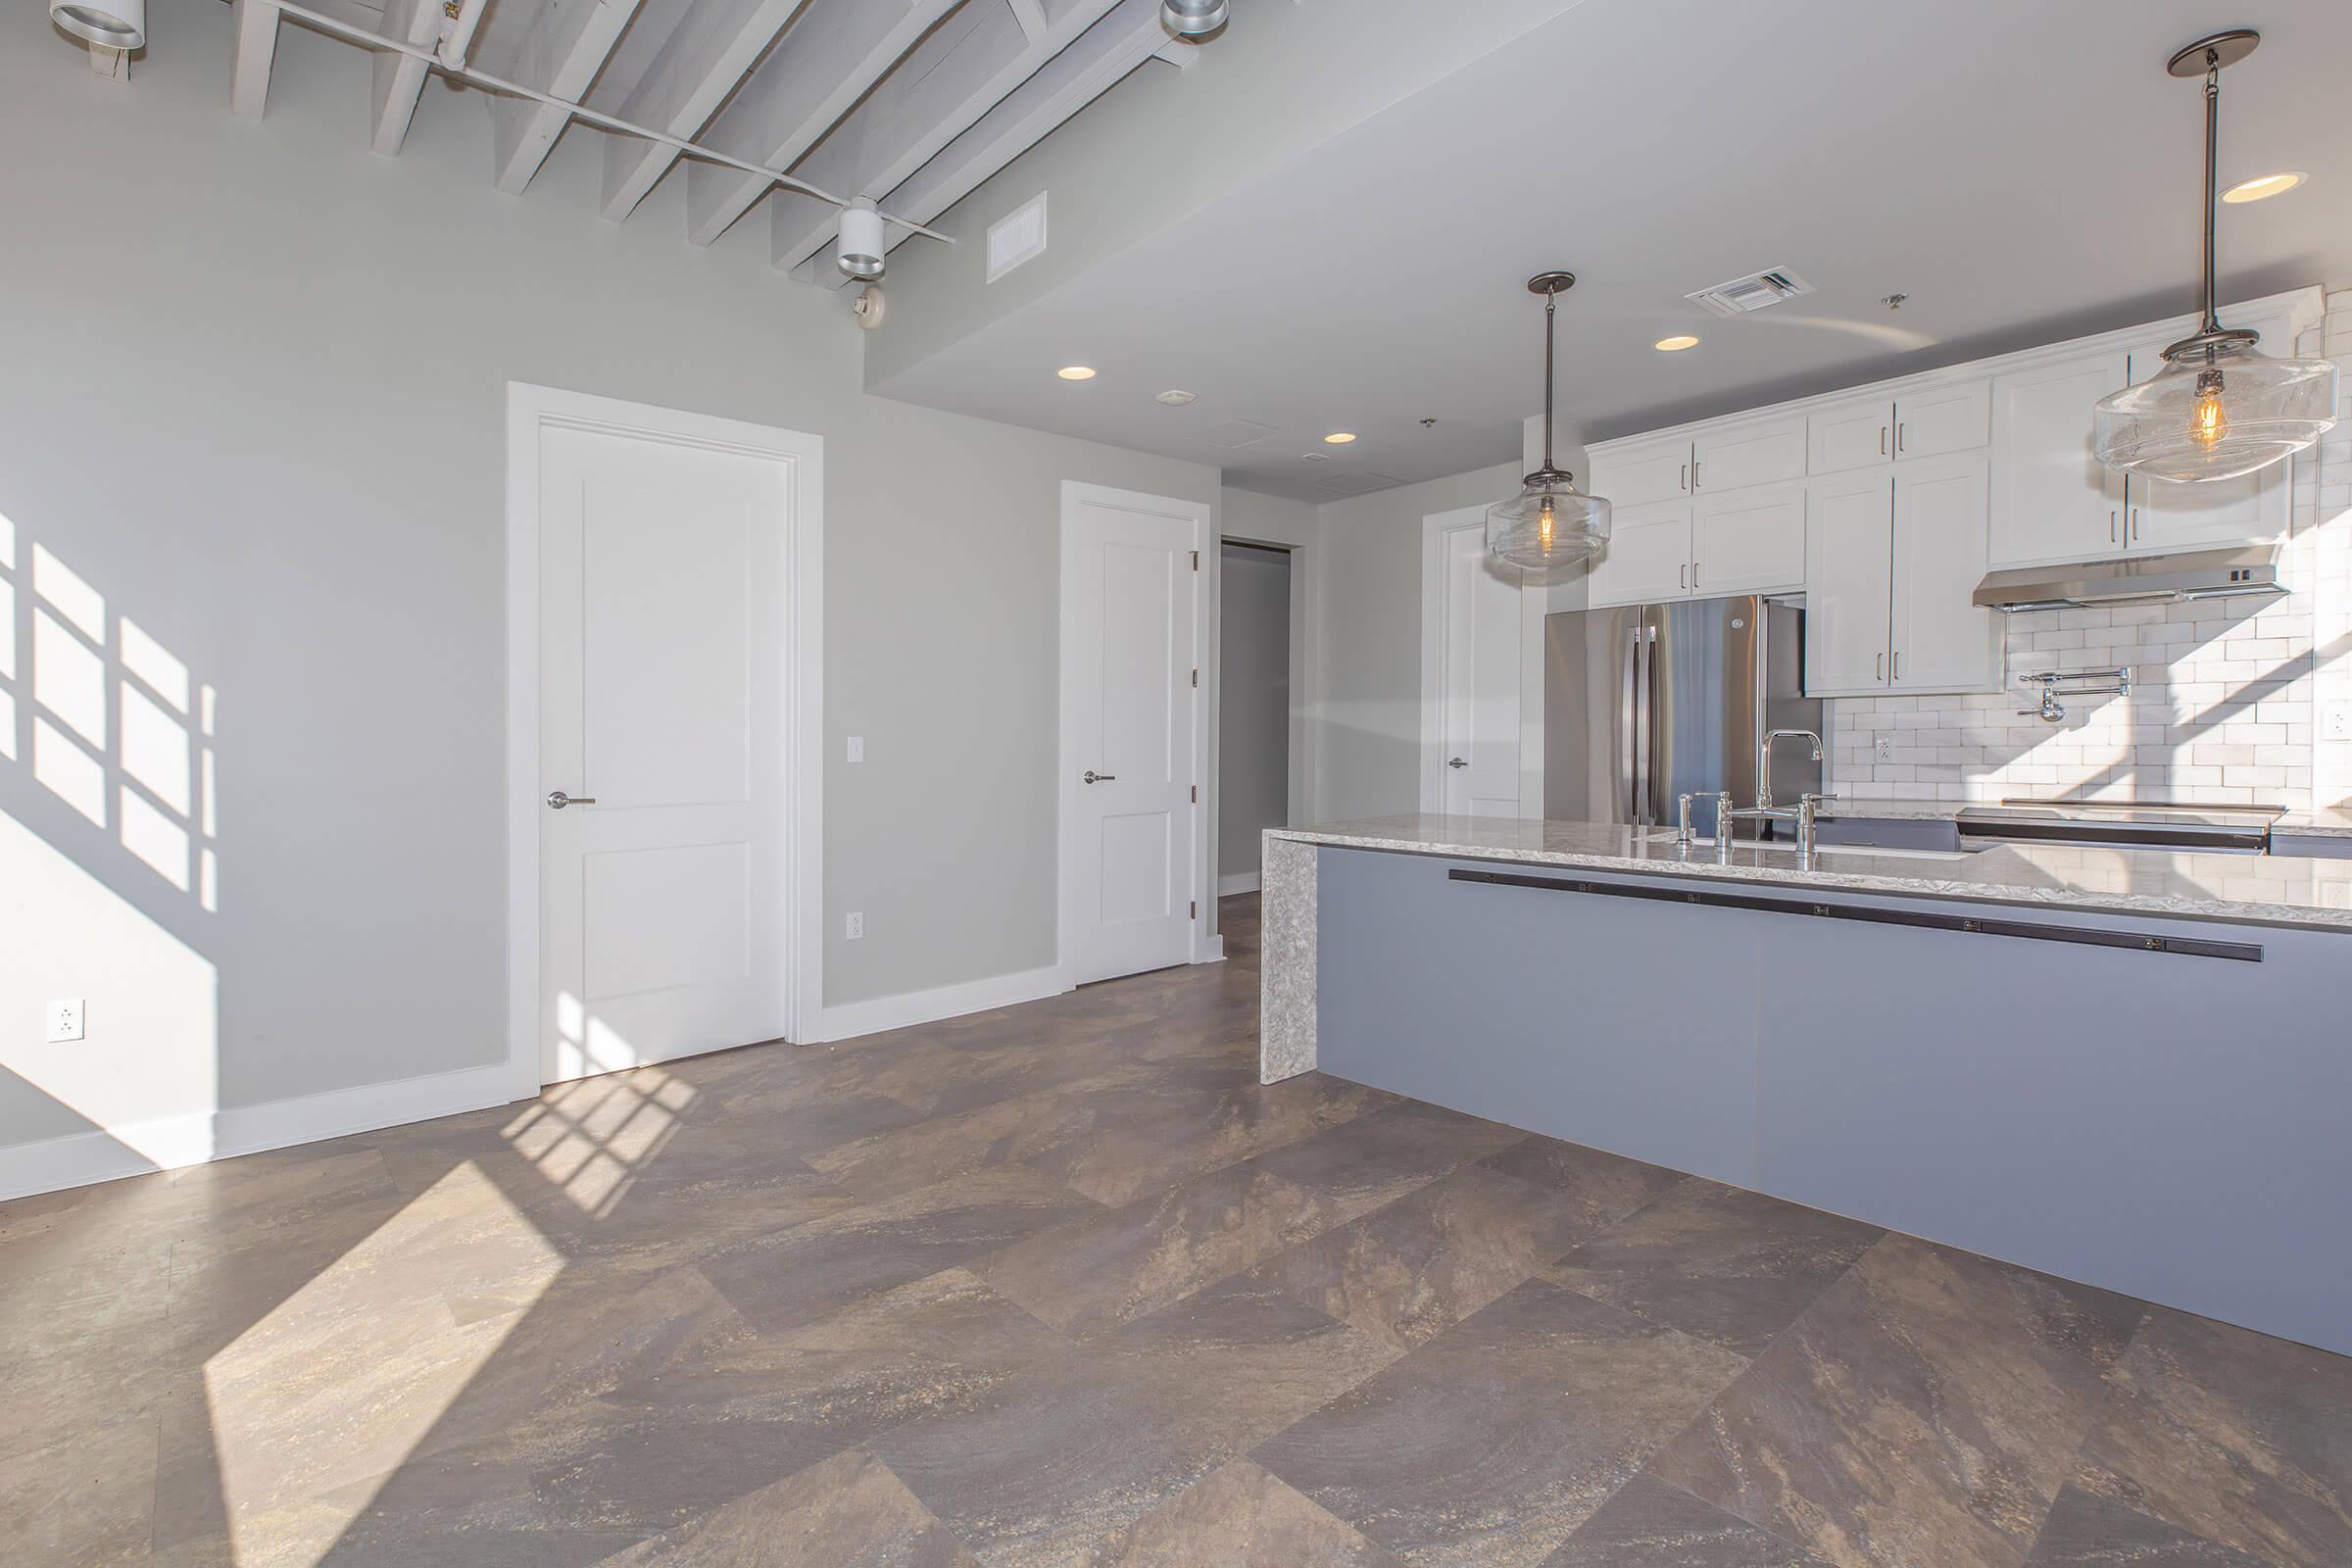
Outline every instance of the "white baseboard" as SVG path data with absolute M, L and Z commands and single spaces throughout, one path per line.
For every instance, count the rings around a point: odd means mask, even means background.
M 1049 998 L 1072 989 L 1058 964 L 923 991 L 824 1007 L 822 1040 L 838 1041 Z
M 113 1131 L 95 1130 L 0 1149 L 0 1200 L 411 1123 L 513 1102 L 519 1097 L 512 1065 L 501 1063 L 135 1124 Z
M 1253 870 L 1220 876 L 1218 883 L 1218 894 L 1219 898 L 1261 891 L 1261 875 L 1259 871 Z

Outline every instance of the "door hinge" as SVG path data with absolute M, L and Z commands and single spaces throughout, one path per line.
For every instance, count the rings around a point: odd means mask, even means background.
M 1191 563 L 1193 571 L 1198 572 L 1200 568 L 1200 553 L 1197 549 L 1191 552 Z
M 1191 672 L 1191 684 L 1194 689 L 1199 689 L 1199 671 L 1196 666 Z
M 1198 919 L 1198 901 L 1193 901 L 1190 905 L 1190 909 L 1189 918 Z

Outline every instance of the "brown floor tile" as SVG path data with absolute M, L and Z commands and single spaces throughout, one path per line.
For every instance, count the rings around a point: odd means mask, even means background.
M 1884 1233 L 1874 1226 L 1692 1177 L 1661 1198 L 1578 1247 L 1544 1275 L 1578 1292 L 1661 1321 L 1749 1356 L 1759 1354 L 1782 1330 L 1860 1258 Z
M 1502 1568 L 1541 1563 L 1746 1363 L 1735 1354 L 1536 1279 L 1522 1285 L 1363 1385 L 1257 1447 L 1250 1457 L 1409 1564 Z
M 1593 1229 L 1615 1222 L 1660 1197 L 1686 1179 L 1681 1173 L 1601 1151 L 1538 1135 L 1532 1135 L 1480 1162 L 1489 1168 L 1553 1190 L 1579 1207 Z
M 2253 1557 L 2218 1543 L 2191 1534 L 2071 1485 L 2062 1490 L 2022 1568 L 2288 1568 L 2285 1564 Z
M 144 1561 L 148 1555 L 157 1459 L 157 1423 L 153 1417 L 134 1417 L 76 1435 L 37 1451 L 20 1452 L 0 1464 L 0 1520 L 6 1520 L 6 1544 L 0 1555 L 24 1568 L 104 1568 Z
M 976 1561 L 883 1464 L 863 1452 L 847 1452 L 729 1503 L 694 1523 L 608 1558 L 604 1568 L 979 1568 Z
M 1234 1460 L 1140 1520 L 1122 1546 L 1103 1560 L 1109 1568 L 1203 1568 L 1208 1565 L 1260 1568 L 1397 1568 L 1396 1559 L 1301 1494 L 1248 1460 Z
M 1654 1462 L 1655 1474 L 1844 1568 L 1919 1563 L 1945 1568 L 2016 1568 L 2063 1482 L 2140 1312 L 2132 1300 L 1898 1236 L 1888 1236 L 1830 1289 Z
M 2115 1391 L 2084 1446 L 2078 1485 L 2192 1533 L 2284 1565 L 2352 1563 L 2352 1359 L 2163 1308 L 2151 1308 L 2115 1378 Z
M 1547 1560 L 1542 1568 L 1825 1568 L 1821 1559 L 1645 1473 L 1627 1483 Z
M 1417 1345 L 1492 1301 L 1587 1235 L 1594 1222 L 1584 1202 L 1483 1166 L 1465 1166 L 1375 1211 L 1260 1263 L 1251 1273 L 1402 1349 Z

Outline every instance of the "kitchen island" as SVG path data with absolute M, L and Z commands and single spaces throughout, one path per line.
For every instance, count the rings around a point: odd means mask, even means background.
M 1784 848 L 1678 846 L 1671 831 L 1577 822 L 1404 816 L 1266 834 L 1260 1075 L 1267 1083 L 1314 1069 L 2350 1353 L 2352 1347 L 2352 861 L 2023 846 L 1947 856 L 1825 849 L 1808 864 Z

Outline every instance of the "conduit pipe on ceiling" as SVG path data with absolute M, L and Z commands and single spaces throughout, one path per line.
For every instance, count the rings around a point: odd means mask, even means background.
M 436 50 L 390 38 L 289 0 L 278 0 L 273 9 L 368 46 L 417 59 L 445 74 L 560 109 L 591 124 L 657 142 L 690 156 L 758 175 L 771 183 L 810 195 L 839 209 L 849 209 L 854 202 L 780 171 L 735 157 L 517 83 L 444 58 Z M 884 212 L 882 218 L 913 233 L 954 244 L 956 239 L 921 223 Z

